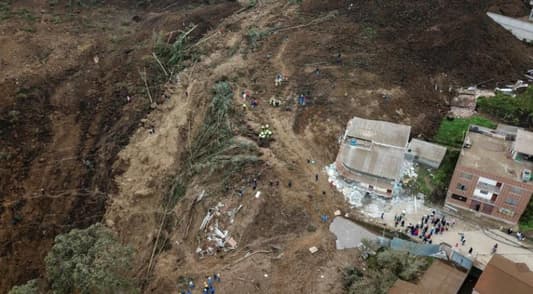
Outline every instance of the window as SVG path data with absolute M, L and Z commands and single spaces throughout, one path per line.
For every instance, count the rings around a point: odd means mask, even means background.
M 518 187 L 512 186 L 511 187 L 511 193 L 518 194 L 518 195 L 522 194 L 522 189 Z
M 455 199 L 456 200 L 463 201 L 461 202 L 466 202 L 467 200 L 467 198 L 463 196 L 455 194 L 452 194 L 451 198 Z
M 467 190 L 467 186 L 463 184 L 459 183 L 457 183 L 456 189 L 459 190 L 463 191 Z
M 505 208 L 501 208 L 500 207 L 499 212 L 504 215 L 511 216 L 511 218 L 514 214 L 514 211 L 510 209 Z
M 473 175 L 468 173 L 462 172 L 460 173 L 460 177 L 465 179 L 470 180 L 473 178 Z
M 516 206 L 518 204 L 519 200 L 514 198 L 507 198 L 505 201 L 505 203 L 509 205 Z

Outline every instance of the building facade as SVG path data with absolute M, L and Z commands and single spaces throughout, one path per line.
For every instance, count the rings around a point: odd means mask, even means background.
M 455 207 L 466 209 L 509 223 L 516 224 L 527 206 L 533 193 L 533 183 L 530 176 L 531 168 L 533 168 L 533 162 L 528 159 L 529 155 L 517 151 L 515 142 L 521 142 L 532 133 L 526 132 L 524 137 L 519 131 L 517 138 L 502 135 L 495 131 L 479 127 L 471 128 L 468 133 L 448 189 L 446 203 Z M 517 154 L 522 157 L 517 160 Z

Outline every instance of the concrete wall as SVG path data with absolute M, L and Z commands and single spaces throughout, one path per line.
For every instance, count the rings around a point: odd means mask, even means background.
M 489 12 L 486 14 L 497 23 L 503 27 L 511 32 L 514 36 L 523 41 L 524 40 L 528 42 L 533 42 L 533 23 L 526 21 L 513 18 Z

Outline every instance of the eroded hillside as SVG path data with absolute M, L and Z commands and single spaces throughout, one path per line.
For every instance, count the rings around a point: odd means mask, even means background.
M 518 76 L 531 62 L 532 50 L 486 18 L 486 10 L 503 10 L 508 14 L 524 13 L 522 1 L 316 1 L 263 1 L 211 3 L 155 3 L 147 7 L 136 7 L 126 1 L 69 11 L 63 6 L 49 7 L 47 1 L 22 1 L 11 10 L 27 9 L 34 17 L 19 12 L 0 22 L 1 82 L 0 120 L 2 148 L 0 257 L 2 266 L 0 289 L 6 289 L 42 274 L 42 261 L 56 234 L 102 221 L 137 251 L 134 274 L 145 292 L 172 293 L 182 277 L 200 278 L 220 271 L 227 282 L 220 285 L 220 293 L 269 293 L 341 291 L 342 266 L 356 258 L 354 252 L 335 251 L 334 238 L 319 217 L 346 205 L 331 187 L 321 169 L 337 155 L 337 138 L 353 115 L 411 124 L 415 136 L 431 136 L 448 109 L 449 88 L 488 81 L 499 82 Z M 196 25 L 189 38 L 195 57 L 185 61 L 180 71 L 160 91 L 157 86 L 167 81 L 154 57 L 154 35 L 162 31 L 168 43 Z M 238 247 L 234 250 L 200 258 L 196 248 L 206 249 L 206 233 L 198 230 L 207 211 L 222 202 L 224 214 L 242 205 L 232 222 L 221 215 L 219 224 L 230 231 Z M 212 90 L 221 81 L 232 93 L 221 121 L 209 119 L 220 115 L 221 104 L 212 104 L 217 93 Z M 274 139 L 267 145 L 256 137 L 262 124 L 271 127 Z M 255 109 L 240 94 L 247 90 L 258 105 Z M 278 72 L 287 78 L 279 87 L 273 83 Z M 296 103 L 299 94 L 307 95 L 306 106 Z M 270 107 L 270 98 L 280 99 L 281 107 Z M 145 71 L 150 90 L 151 102 L 142 77 Z M 307 250 L 313 245 L 320 249 L 313 255 Z M 204 190 L 206 195 L 199 203 L 195 200 Z

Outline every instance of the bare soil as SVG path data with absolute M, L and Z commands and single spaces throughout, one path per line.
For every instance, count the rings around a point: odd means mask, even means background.
M 109 193 L 116 190 L 113 178 L 121 171 L 111 169 L 118 153 L 127 143 L 133 131 L 139 127 L 141 120 L 151 109 L 138 71 L 146 69 L 152 94 L 157 102 L 164 98 L 159 87 L 164 78 L 150 57 L 154 32 L 167 32 L 182 29 L 193 22 L 201 23 L 192 36 L 193 41 L 198 39 L 221 19 L 239 7 L 234 3 L 222 3 L 204 7 L 190 4 L 161 12 L 158 5 L 145 10 L 125 1 L 91 7 L 66 8 L 67 1 L 61 1 L 52 8 L 47 1 L 17 1 L 11 8 L 11 17 L 0 22 L 0 88 L 3 95 L 0 101 L 0 264 L 0 292 L 43 274 L 43 260 L 56 235 L 74 228 L 83 228 L 102 219 Z M 16 11 L 24 11 L 28 17 L 21 17 Z M 127 96 L 131 96 L 131 102 L 127 103 Z
M 0 89 L 4 95 L 0 102 L 0 204 L 0 264 L 0 292 L 43 274 L 43 259 L 57 234 L 101 220 L 137 251 L 134 273 L 145 292 L 174 293 L 184 277 L 200 280 L 216 271 L 223 275 L 218 293 L 341 293 L 342 267 L 359 263 L 356 250 L 335 251 L 334 237 L 319 217 L 340 208 L 355 216 L 338 193 L 331 189 L 322 168 L 334 160 L 338 149 L 336 140 L 351 117 L 356 116 L 411 124 L 414 136 L 431 137 L 449 106 L 449 88 L 480 83 L 490 86 L 518 78 L 531 64 L 532 49 L 492 22 L 484 13 L 488 10 L 517 15 L 528 13 L 521 1 L 354 1 L 332 1 L 304 0 L 301 5 L 262 0 L 249 9 L 247 1 L 198 4 L 193 0 L 172 7 L 174 1 L 156 1 L 151 7 L 136 7 L 124 0 L 105 6 L 79 9 L 68 19 L 64 6 L 51 8 L 43 1 L 20 1 L 39 19 L 32 22 L 16 17 L 0 22 Z M 200 128 L 212 94 L 211 89 L 216 81 L 227 80 L 235 91 L 235 133 L 254 142 L 261 124 L 270 124 L 275 138 L 268 147 L 260 147 L 260 161 L 234 172 L 219 170 L 197 174 L 188 184 L 187 191 L 161 229 L 161 203 L 178 174 L 185 172 L 186 149 Z M 157 94 L 157 68 L 147 67 L 157 106 L 151 109 L 137 70 L 149 65 L 153 31 L 173 32 L 184 28 L 190 23 L 200 24 L 192 39 L 201 41 L 197 48 L 200 60 L 190 65 Z M 205 243 L 205 233 L 197 231 L 206 212 L 220 201 L 231 208 L 244 205 L 233 223 L 226 226 L 238 243 L 238 249 L 199 259 L 194 250 Z M 260 106 L 242 111 L 240 92 L 248 88 Z M 247 36 L 251 28 L 263 33 L 254 45 Z M 257 177 L 261 196 L 256 199 L 249 180 Z M 288 78 L 281 87 L 274 87 L 274 77 L 279 72 Z M 155 240 L 165 240 L 165 249 L 153 256 Z M 301 93 L 308 95 L 307 106 L 297 106 L 296 97 Z M 198 204 L 191 204 L 203 189 L 209 196 Z M 267 103 L 274 96 L 284 103 L 277 109 Z M 244 197 L 238 199 L 234 190 L 246 187 Z M 313 245 L 320 249 L 313 255 L 307 250 Z M 154 126 L 155 134 L 150 134 L 146 128 Z M 258 252 L 245 258 L 247 252 Z M 59 14 L 62 21 L 53 20 Z

